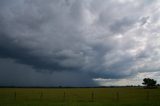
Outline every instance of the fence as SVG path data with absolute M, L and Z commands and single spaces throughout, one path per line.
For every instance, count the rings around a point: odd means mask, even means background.
M 73 92 L 59 92 L 51 93 L 40 91 L 42 92 L 36 93 L 30 93 L 32 92 L 26 93 L 22 92 L 18 92 L 14 91 L 16 92 L 4 93 L 0 93 L 0 101 L 45 101 L 62 102 L 67 102 L 71 101 L 78 102 L 108 102 L 112 101 L 113 102 L 130 101 L 159 101 L 160 99 L 160 95 L 159 93 L 147 92 L 149 91 L 145 92 L 136 94 L 134 93 L 115 92 L 103 92 L 105 93 L 101 92 L 102 93 L 96 92 L 79 93 Z

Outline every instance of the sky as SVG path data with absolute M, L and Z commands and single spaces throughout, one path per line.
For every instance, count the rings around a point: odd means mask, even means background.
M 141 85 L 143 78 L 147 77 L 155 79 L 160 83 L 160 7 L 160 0 L 0 0 L 0 86 L 100 86 L 123 85 Z

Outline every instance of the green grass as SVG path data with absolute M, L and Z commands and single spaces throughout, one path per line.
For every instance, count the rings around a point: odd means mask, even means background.
M 153 89 L 133 88 L 72 88 L 62 89 L 64 88 L 59 89 L 43 88 L 45 89 L 35 88 L 1 88 L 0 91 L 0 106 L 160 106 L 160 89 Z

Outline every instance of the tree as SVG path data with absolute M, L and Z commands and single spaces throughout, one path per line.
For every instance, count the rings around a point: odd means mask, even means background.
M 156 88 L 156 85 L 157 81 L 153 79 L 148 78 L 144 78 L 143 81 L 143 83 L 141 83 L 147 87 L 145 88 Z

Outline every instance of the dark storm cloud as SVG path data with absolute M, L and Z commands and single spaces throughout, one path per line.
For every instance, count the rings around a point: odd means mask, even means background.
M 0 59 L 0 68 L 1 72 L 0 77 L 0 85 L 7 86 L 94 86 L 96 85 L 89 76 L 86 75 L 82 73 L 70 72 L 53 72 L 52 74 L 50 73 L 46 73 L 45 70 L 42 72 L 37 72 L 29 66 L 28 65 L 20 64 L 16 63 L 14 60 L 10 59 Z M 7 67 L 6 65 L 7 63 Z
M 0 0 L 0 57 L 4 59 L 8 58 L 12 59 L 20 65 L 27 65 L 33 68 L 32 70 L 37 70 L 45 73 L 45 71 L 55 73 L 60 72 L 64 75 L 76 76 L 81 73 L 82 74 L 79 78 L 85 75 L 91 81 L 92 78 L 109 78 L 114 79 L 123 78 L 136 75 L 141 70 L 147 69 L 145 67 L 150 67 L 150 63 L 154 64 L 154 66 L 160 62 L 156 59 L 159 55 L 159 44 L 157 38 L 159 38 L 158 34 L 159 20 L 158 21 L 159 11 L 155 8 L 159 6 L 159 1 L 150 2 L 146 0 L 139 1 L 137 0 L 99 0 L 101 1 L 93 0 L 43 0 Z M 147 52 L 152 49 L 151 53 Z M 155 57 L 152 55 L 156 53 Z M 156 37 L 152 37 L 150 36 L 158 36 Z M 156 44 L 152 42 L 157 42 Z
M 0 40 L 1 43 L 0 48 L 0 57 L 3 58 L 11 58 L 15 59 L 18 63 L 26 64 L 30 65 L 35 68 L 41 70 L 39 69 L 58 70 L 62 70 L 66 69 L 70 70 L 77 69 L 73 67 L 64 67 L 59 65 L 56 61 L 57 58 L 60 62 L 61 58 L 62 60 L 68 57 L 62 56 L 56 56 L 54 57 L 55 61 L 52 62 L 48 61 L 50 57 L 45 56 L 43 57 L 36 55 L 30 53 L 31 50 L 32 52 L 32 49 L 30 48 L 21 47 L 21 45 L 18 45 L 13 41 L 9 38 L 6 38 L 6 36 L 3 36 Z M 7 45 L 6 43 L 7 41 Z

